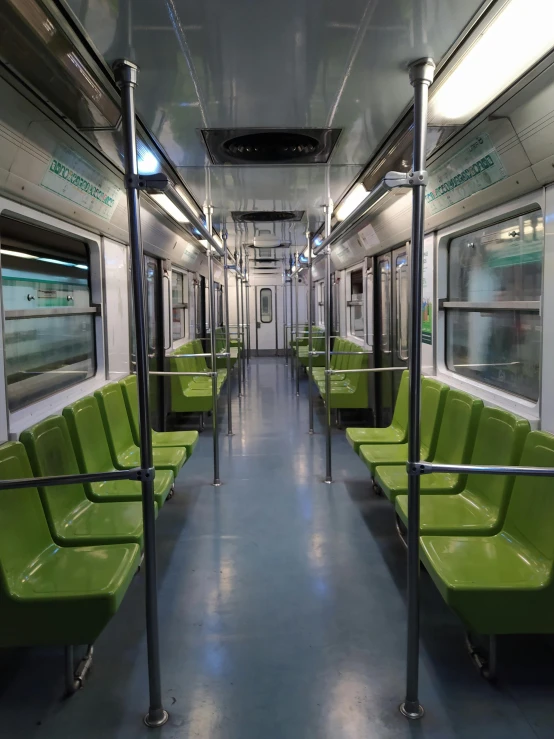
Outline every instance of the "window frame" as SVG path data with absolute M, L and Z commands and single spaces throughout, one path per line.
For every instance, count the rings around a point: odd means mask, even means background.
M 185 277 L 187 288 L 188 288 L 188 272 L 172 264 L 171 267 L 171 304 L 170 309 L 172 333 L 171 334 L 171 351 L 177 348 L 188 341 L 188 331 L 189 327 L 187 313 L 189 308 L 188 301 L 188 289 L 185 290 Z M 173 272 L 181 276 L 183 280 L 183 302 L 175 304 L 173 301 Z M 183 336 L 175 338 L 173 334 L 173 313 L 174 309 L 179 309 L 183 311 Z
M 447 367 L 447 309 L 444 302 L 448 302 L 448 253 L 450 242 L 454 239 L 479 229 L 536 211 L 540 212 L 544 220 L 546 211 L 545 207 L 544 190 L 539 190 L 513 200 L 436 232 L 435 269 L 435 288 L 433 300 L 433 313 L 437 318 L 435 330 L 436 342 L 436 369 L 437 379 L 447 383 L 451 386 L 473 394 L 490 404 L 516 413 L 529 420 L 533 426 L 539 424 L 543 382 L 542 384 L 544 344 L 543 318 L 544 294 L 546 230 L 543 247 L 542 287 L 540 305 L 541 327 L 542 331 L 539 375 L 539 390 L 537 402 L 471 378 L 465 377 Z
M 367 327 L 366 322 L 367 318 L 366 301 L 366 280 L 365 276 L 366 270 L 366 263 L 364 259 L 364 262 L 354 265 L 345 271 L 346 303 L 346 334 L 352 341 L 364 346 L 367 333 Z M 351 312 L 353 307 L 359 307 L 361 312 L 362 325 L 362 331 L 361 335 L 357 335 L 352 332 L 352 323 Z M 361 278 L 362 292 L 357 294 L 362 296 L 360 301 L 352 301 L 352 274 L 357 272 L 361 273 Z
M 259 303 L 258 307 L 259 313 L 259 319 L 260 323 L 267 324 L 271 324 L 273 321 L 273 291 L 271 287 L 261 286 L 259 293 Z M 270 300 L 269 304 L 270 308 L 270 316 L 269 320 L 264 320 L 262 310 L 262 296 L 265 291 L 269 292 L 270 296 Z
M 94 306 L 101 306 L 94 319 L 96 364 L 96 371 L 93 376 L 81 382 L 47 396 L 13 412 L 8 411 L 6 373 L 4 362 L 0 363 L 0 381 L 5 389 L 0 395 L 0 443 L 18 437 L 19 433 L 40 419 L 52 414 L 60 413 L 64 407 L 101 387 L 108 381 L 107 328 L 107 312 L 104 301 L 104 279 L 105 273 L 103 243 L 102 237 L 85 229 L 66 222 L 57 217 L 44 214 L 29 206 L 17 203 L 0 196 L 0 215 L 85 243 L 89 252 L 90 303 Z M 2 335 L 0 339 L 4 342 L 4 318 L 2 289 L 0 280 L 0 304 L 2 311 L 1 329 Z

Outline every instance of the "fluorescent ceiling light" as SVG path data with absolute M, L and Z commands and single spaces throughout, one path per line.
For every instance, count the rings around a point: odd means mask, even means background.
M 454 68 L 432 94 L 429 106 L 429 118 L 431 123 L 461 124 L 467 122 L 542 58 L 547 53 L 554 48 L 554 3 L 550 0 L 510 0 L 496 13 L 468 47 Z
M 151 194 L 152 199 L 170 215 L 173 219 L 179 223 L 186 223 L 190 221 L 183 212 L 176 206 L 173 203 L 168 197 L 168 196 L 162 193 L 158 193 L 154 194 Z
M 337 209 L 336 214 L 337 221 L 344 221 L 356 208 L 356 207 L 366 199 L 370 193 L 365 188 L 363 184 L 359 183 L 353 188 Z
M 153 174 L 158 172 L 160 168 L 159 160 L 148 150 L 143 150 L 138 156 L 138 160 L 137 165 L 139 174 L 144 175 Z

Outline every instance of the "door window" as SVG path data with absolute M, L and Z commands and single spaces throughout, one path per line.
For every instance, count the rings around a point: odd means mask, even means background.
M 272 312 L 272 290 L 269 288 L 262 288 L 260 291 L 260 319 L 261 323 L 271 323 L 273 319 Z

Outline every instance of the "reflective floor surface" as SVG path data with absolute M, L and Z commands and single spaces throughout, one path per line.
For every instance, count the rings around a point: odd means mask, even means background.
M 212 487 L 212 434 L 206 429 L 193 456 L 179 476 L 176 497 L 165 506 L 158 519 L 159 599 L 164 702 L 171 719 L 162 729 L 148 730 L 141 722 L 148 704 L 142 575 L 136 577 L 121 608 L 96 645 L 94 667 L 84 690 L 68 701 L 58 700 L 63 690 L 63 658 L 60 650 L 19 650 L 0 654 L 0 736 L 12 739 L 134 739 L 157 736 L 169 739 L 394 739 L 411 737 L 441 739 L 553 739 L 554 672 L 552 647 L 541 638 L 500 641 L 499 685 L 489 686 L 475 671 L 464 650 L 462 628 L 443 603 L 427 575 L 422 572 L 422 630 L 421 699 L 427 712 L 422 721 L 410 723 L 397 712 L 404 690 L 406 612 L 405 603 L 405 551 L 395 531 L 392 507 L 371 492 L 367 470 L 346 443 L 343 431 L 333 431 L 333 485 L 322 483 L 325 469 L 322 406 L 316 404 L 316 435 L 309 436 L 306 379 L 297 399 L 283 359 L 252 359 L 245 397 L 233 400 L 234 437 L 226 436 L 226 417 L 221 415 L 221 488 Z

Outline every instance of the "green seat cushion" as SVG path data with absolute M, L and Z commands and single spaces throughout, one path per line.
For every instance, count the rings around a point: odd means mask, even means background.
M 374 478 L 387 497 L 393 502 L 397 495 L 407 495 L 408 489 L 408 477 L 405 466 L 383 466 L 376 468 Z M 432 473 L 420 476 L 420 488 L 421 494 L 439 494 L 458 493 L 464 488 L 465 476 L 449 473 Z
M 377 466 L 401 465 L 407 463 L 407 454 L 408 444 L 386 444 L 380 445 L 376 444 L 374 445 L 363 445 L 359 447 L 359 455 L 370 471 L 372 478 L 375 474 L 375 470 Z M 427 450 L 422 447 L 420 459 L 425 460 L 427 455 Z
M 114 501 L 142 501 L 142 486 L 139 481 L 127 480 L 112 481 L 92 483 L 85 485 L 89 499 L 99 502 Z M 174 477 L 172 471 L 168 470 L 156 470 L 154 482 L 154 498 L 157 505 L 158 509 L 162 507 L 168 496 L 174 484 Z
M 198 441 L 199 435 L 197 431 L 178 431 L 164 432 L 152 431 L 152 441 L 154 447 L 181 447 L 186 449 L 188 459 L 192 453 Z
M 184 448 L 166 447 L 157 447 L 153 449 L 153 459 L 155 470 L 171 470 L 175 479 L 186 460 L 186 451 Z M 121 451 L 118 455 L 118 465 L 123 469 L 129 469 L 140 466 L 140 448 L 134 445 Z
M 358 454 L 360 446 L 371 444 L 401 444 L 405 439 L 406 434 L 403 428 L 396 427 L 392 425 L 384 428 L 360 428 L 352 427 L 346 429 L 346 439 Z
M 499 511 L 496 506 L 483 504 L 483 500 L 468 491 L 463 491 L 458 494 L 448 495 L 421 495 L 420 502 L 420 531 L 422 535 L 458 535 L 485 536 L 494 534 L 498 528 L 499 520 Z M 396 512 L 407 527 L 408 521 L 408 495 L 398 495 L 395 500 Z
M 548 633 L 554 631 L 554 615 L 547 599 L 547 587 L 551 581 L 552 563 L 537 550 L 526 546 L 503 533 L 492 536 L 425 536 L 421 538 L 421 559 L 447 604 L 456 611 L 467 628 L 482 634 L 521 633 Z

